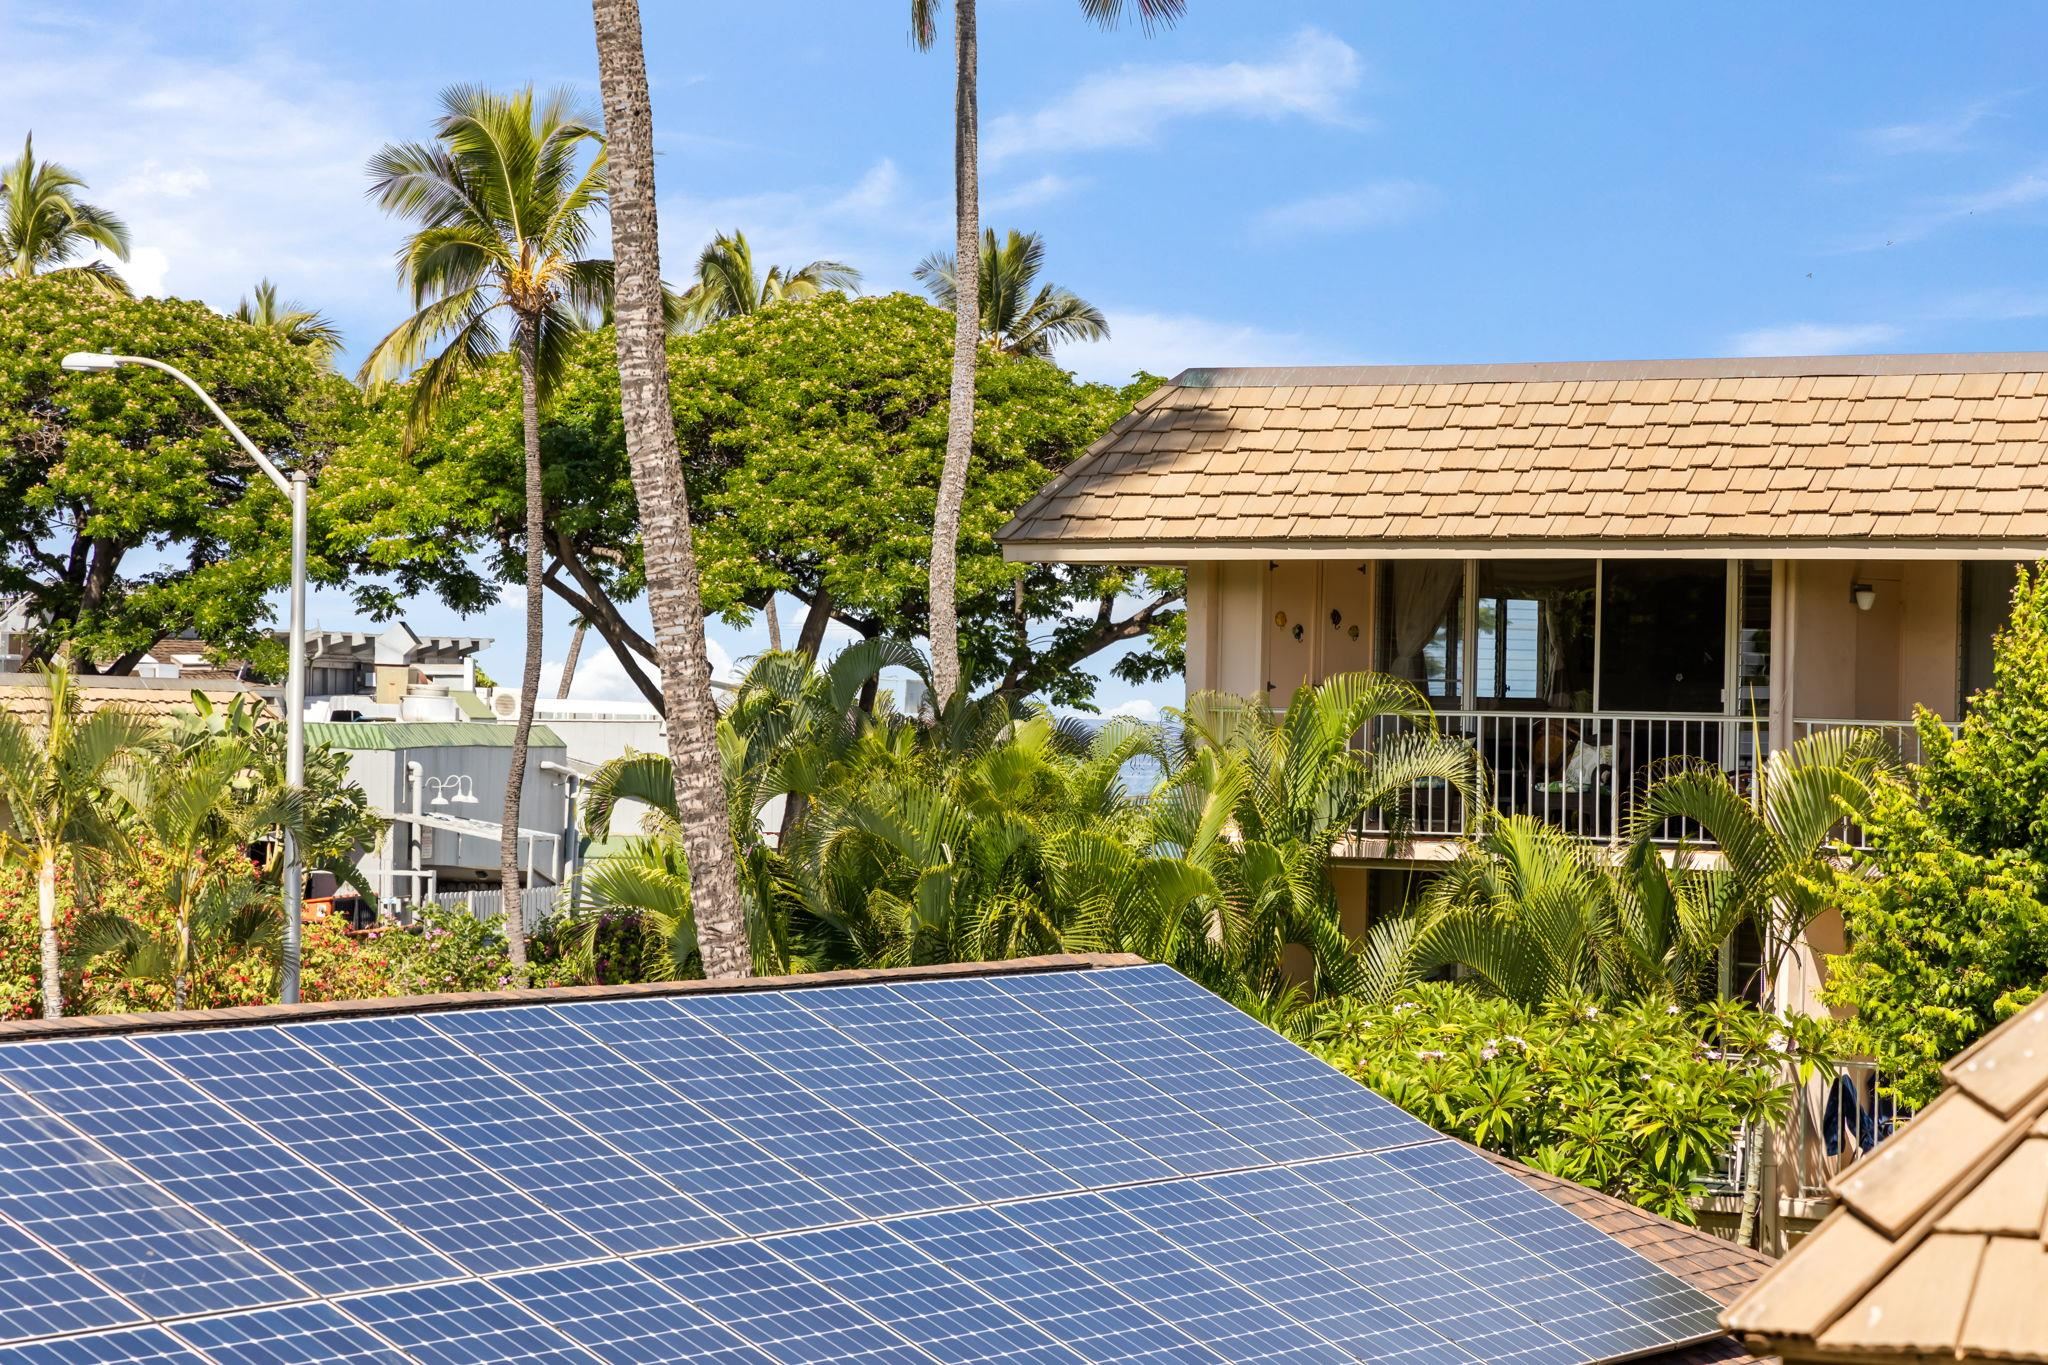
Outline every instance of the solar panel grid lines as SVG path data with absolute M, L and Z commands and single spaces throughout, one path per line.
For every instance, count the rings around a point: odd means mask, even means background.
M 559 1006 L 556 1013 L 670 1085 L 867 1216 L 965 1206 L 975 1202 L 970 1196 L 719 1033 L 658 999 Z
M 1006 1217 L 1077 1264 L 1117 1286 L 1231 1361 L 1272 1362 L 1307 1365 L 1354 1360 L 1353 1356 L 1307 1326 L 1282 1313 L 1219 1270 L 1139 1222 L 1095 1193 L 1027 1201 L 1003 1210 Z
M 411 1358 L 330 1302 L 315 1302 L 179 1322 L 170 1328 L 177 1337 L 219 1365 L 411 1365 Z
M 286 1033 L 498 1173 L 609 1250 L 619 1252 L 657 1249 L 737 1236 L 737 1229 L 466 1049 L 412 1016 L 383 1017 L 286 1026 Z
M 309 1298 L 312 1293 L 213 1223 L 18 1091 L 0 1088 L 0 1213 L 100 1284 L 152 1317 L 171 1317 Z
M 427 1015 L 428 1023 L 749 1234 L 859 1220 L 860 1213 L 674 1089 L 542 1006 Z
M 1366 1359 L 1405 1362 L 1409 1365 L 1469 1364 L 1479 1359 L 1302 1247 L 1291 1242 L 1209 1189 L 1208 1182 L 1187 1181 L 1104 1192 L 1108 1201 L 1334 1343 Z
M 982 1208 L 906 1217 L 888 1225 L 948 1268 L 1019 1311 L 1051 1336 L 1093 1361 L 1111 1365 L 1159 1362 L 1218 1362 L 1224 1358 L 1178 1327 L 1036 1238 L 995 1208 Z
M 0 1280 L 0 1342 L 142 1323 L 149 1316 L 61 1256 L 54 1249 L 6 1217 L 0 1215 L 0 1265 L 6 1269 Z
M 977 1201 L 1079 1189 L 1079 1183 L 786 997 L 764 993 L 738 993 L 668 1001 L 672 1006 L 726 1037 Z
M 1217 1060 L 1366 1150 L 1433 1140 L 1442 1136 L 1389 1101 L 1346 1078 L 1292 1042 L 1260 1024 L 1210 992 L 1194 986 L 1170 968 L 1154 964 L 1091 973 L 1094 984 L 1153 1021 L 1200 1046 Z
M 1089 1189 L 1139 1179 L 1173 1177 L 1175 1169 L 886 985 L 808 990 L 795 1000 L 799 1006 L 910 1074 Z
M 418 1365 L 591 1365 L 593 1354 L 485 1282 L 471 1279 L 362 1295 L 345 1300 L 347 1314 L 395 1344 Z
M 634 1265 L 673 1289 L 782 1365 L 827 1365 L 831 1362 L 858 1361 L 892 1365 L 901 1362 L 930 1365 L 934 1358 L 854 1304 L 776 1255 L 763 1243 L 750 1241 L 664 1252 L 635 1259 Z
M 372 1091 L 355 1083 L 273 1026 L 150 1035 L 135 1041 L 189 1080 L 305 1158 L 321 1166 L 468 1271 L 503 1270 L 592 1258 L 603 1253 L 597 1244 L 502 1177 Z
M 1713 1304 L 1459 1145 L 1383 1112 L 1392 1108 L 1181 979 L 1142 967 L 1067 976 L 840 985 L 776 992 L 495 1007 L 97 1039 L 90 1045 L 0 1044 L 0 1140 L 11 1100 L 42 1121 L 46 1148 L 0 1146 L 0 1245 L 43 1251 L 51 1285 L 0 1261 L 0 1338 L 10 1302 L 89 1305 L 83 1319 L 22 1317 L 39 1337 L 32 1359 L 0 1346 L 0 1365 L 138 1360 L 221 1365 L 703 1360 L 729 1365 L 823 1361 L 1390 1361 L 1405 1365 L 1594 1361 L 1666 1346 L 1714 1316 Z M 10 1214 L 177 1222 L 167 1208 L 237 1244 L 169 1187 L 210 1177 L 251 1241 L 306 1239 L 249 1216 L 277 1170 L 301 1172 L 449 1251 L 408 1270 L 432 1281 L 396 1286 L 303 1285 L 282 1274 L 260 1302 L 172 1309 L 122 1300 Z M 38 1087 L 135 1152 L 133 1164 L 18 1087 Z M 1321 1111 L 1286 1162 L 1286 1129 L 1304 1097 Z M 1329 1100 L 1302 1062 L 1365 1100 Z M 1097 1118 L 1108 1088 L 1137 1109 Z M 93 1312 L 157 1324 L 106 1331 Z M 281 1194 L 280 1217 L 307 1221 Z M 237 1160 L 260 1180 L 243 1189 Z
M 1154 1087 L 982 978 L 921 980 L 894 988 L 913 1004 L 957 1021 L 984 1047 L 1184 1175 L 1263 1164 L 1265 1158 L 1218 1126 Z
M 671 1362 L 706 1362 L 710 1365 L 770 1365 L 774 1359 L 629 1262 L 613 1260 L 504 1275 L 493 1282 L 496 1287 L 591 1352 L 614 1365 L 667 1365 Z
M 7 1365 L 206 1365 L 206 1359 L 156 1325 L 122 1331 L 52 1339 L 0 1347 L 0 1361 Z
M 1099 1051 L 1142 1080 L 1199 1112 L 1229 1113 L 1231 1135 L 1271 1160 L 1282 1161 L 1360 1151 L 1359 1145 L 1328 1128 L 1087 979 L 1088 974 L 1076 973 L 991 981 L 996 990 L 1030 1008 L 1042 1001 L 1056 1006 L 1057 1021 L 1040 1010 L 1041 1017 Z
M 313 1291 L 324 1293 L 383 1287 L 457 1275 L 461 1272 L 432 1248 L 309 1163 L 237 1116 L 124 1037 L 54 1041 L 0 1050 L 0 1076 L 168 1193 L 189 1205 Z

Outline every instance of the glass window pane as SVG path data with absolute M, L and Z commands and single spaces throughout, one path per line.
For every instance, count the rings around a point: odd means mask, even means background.
M 1727 561 L 1661 560 L 1609 560 L 1604 565 L 1601 658 L 1601 707 L 1605 711 L 1724 713 L 1728 569 Z
M 1411 681 L 1436 704 L 1455 708 L 1463 703 L 1463 600 L 1464 564 L 1460 561 L 1390 561 L 1381 565 L 1380 654 L 1382 671 Z
M 1476 568 L 1475 703 L 1481 709 L 1589 711 L 1592 705 L 1595 569 L 1593 561 L 1544 560 L 1540 561 L 1481 561 Z
M 1969 698 L 1992 683 L 1993 637 L 2009 623 L 2018 563 L 1999 561 L 1965 561 L 1962 565 L 1962 686 L 1967 711 Z

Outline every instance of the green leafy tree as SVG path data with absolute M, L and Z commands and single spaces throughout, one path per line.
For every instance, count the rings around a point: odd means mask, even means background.
M 855 299 L 826 295 L 800 308 L 773 308 L 669 341 L 671 403 L 692 505 L 705 514 L 692 532 L 705 609 L 737 623 L 780 592 L 805 605 L 790 643 L 812 655 L 835 618 L 867 638 L 910 638 L 927 632 L 927 525 L 943 460 L 948 365 L 946 314 L 919 299 L 903 294 Z M 982 421 L 962 533 L 959 581 L 971 680 L 978 686 L 1080 704 L 1093 692 L 1082 662 L 1115 645 L 1129 648 L 1115 671 L 1132 682 L 1176 675 L 1182 666 L 1182 576 L 1175 570 L 1006 563 L 993 537 L 1018 506 L 1075 459 L 1157 381 L 1148 377 L 1122 389 L 1078 382 L 1043 360 L 998 356 L 980 367 Z M 427 590 L 464 609 L 490 602 L 496 582 L 517 581 L 522 543 L 517 372 L 500 359 L 455 393 L 429 439 L 408 449 L 397 433 L 403 411 L 381 402 L 327 483 L 337 550 L 391 578 L 390 603 Z M 645 590 L 641 517 L 625 450 L 617 367 L 603 336 L 576 345 L 543 425 L 548 588 L 610 646 L 643 696 L 660 706 L 654 644 L 621 607 Z
M 977 418 L 977 357 L 980 335 L 980 311 L 978 298 L 956 290 L 948 404 L 947 439 L 933 518 L 928 579 L 935 699 L 942 707 L 963 685 L 958 625 L 958 556 Z M 978 40 L 977 0 L 954 0 L 954 105 L 955 245 L 954 268 L 960 278 L 982 278 L 978 141 Z M 1082 0 L 1082 14 L 1103 26 L 1114 26 L 1130 7 L 1147 27 L 1176 20 L 1186 8 L 1183 0 Z M 936 40 L 940 0 L 910 0 L 911 39 L 919 48 L 929 49 Z
M 1895 1095 L 1906 1105 L 1922 1105 L 1939 1093 L 1941 1064 L 2038 996 L 2048 979 L 2048 573 L 2039 568 L 2018 578 L 2010 623 L 1994 642 L 1993 684 L 1975 696 L 1957 733 L 1923 709 L 1917 717 L 1923 760 L 1912 772 L 1913 789 L 1884 792 L 1863 825 L 1870 848 L 1849 875 L 1816 875 L 1815 890 L 1840 898 L 1849 952 L 1829 959 L 1828 1002 L 1854 1011 L 1854 1034 L 1893 1070 Z
M 1779 1022 L 1741 1002 L 1713 1002 L 1688 1010 L 1658 999 L 1608 1008 L 1583 995 L 1562 995 L 1536 1008 L 1451 985 L 1424 983 L 1386 1001 L 1344 1000 L 1325 1013 L 1314 1048 L 1323 1058 L 1432 1125 L 1490 1150 L 1636 1202 L 1666 1217 L 1692 1223 L 1701 1186 L 1742 1127 L 1783 1121 L 1791 1104 L 1793 1082 L 1826 1060 L 1804 1050 Z
M 124 278 L 106 262 L 68 263 L 98 248 L 123 261 L 128 260 L 129 232 L 122 220 L 107 210 L 82 201 L 73 192 L 87 188 L 85 182 L 57 163 L 36 159 L 31 134 L 26 137 L 20 158 L 0 168 L 0 280 L 25 280 L 38 275 L 58 274 L 110 293 L 126 295 L 132 292 Z
M 9 861 L 31 865 L 36 878 L 43 1006 L 46 1018 L 63 1014 L 60 945 L 56 926 L 59 871 L 68 871 L 73 888 L 86 887 L 110 854 L 121 847 L 120 831 L 111 814 L 114 804 L 111 787 L 119 768 L 152 731 L 147 721 L 112 706 L 85 716 L 69 669 L 60 663 L 42 671 L 48 691 L 47 710 L 39 726 L 30 726 L 9 712 L 0 712 L 0 805 L 4 805 L 4 837 L 0 845 Z
M 693 284 L 679 299 L 679 323 L 691 329 L 728 318 L 750 314 L 779 303 L 807 301 L 831 290 L 857 291 L 862 274 L 848 264 L 831 260 L 816 260 L 799 267 L 771 266 L 761 274 L 743 231 L 717 234 L 699 255 Z
M 570 344 L 586 318 L 609 307 L 613 263 L 586 255 L 595 217 L 605 203 L 604 159 L 595 122 L 574 109 L 565 91 L 538 99 L 531 86 L 507 96 L 460 85 L 445 91 L 433 142 L 387 145 L 369 163 L 375 197 L 386 210 L 420 224 L 400 254 L 399 274 L 417 310 L 374 347 L 363 368 L 363 380 L 377 385 L 411 374 L 410 431 L 423 432 L 465 375 L 476 371 L 500 348 L 499 313 L 509 317 L 508 340 L 520 373 L 526 637 L 521 699 L 503 805 L 502 828 L 517 829 L 532 717 L 538 698 L 543 642 L 543 575 L 547 557 L 540 408 L 564 369 Z M 501 839 L 501 882 L 507 904 L 517 904 L 520 882 L 516 839 Z M 524 966 L 524 938 L 515 925 L 510 940 L 514 967 Z
M 258 282 L 251 297 L 244 297 L 231 315 L 238 321 L 275 332 L 291 344 L 306 348 L 323 367 L 331 365 L 334 354 L 340 349 L 343 339 L 339 328 L 330 318 L 295 301 L 282 300 L 276 285 L 266 278 Z
M 197 302 L 115 297 L 57 277 L 0 287 L 0 508 L 11 534 L 0 548 L 0 592 L 27 597 L 30 659 L 46 659 L 66 644 L 79 672 L 127 673 L 160 640 L 190 629 L 211 646 L 269 668 L 282 666 L 282 651 L 263 628 L 273 615 L 268 596 L 289 574 L 289 522 L 283 498 L 174 379 L 147 369 L 75 375 L 61 370 L 61 356 L 75 349 L 149 355 L 186 369 L 283 468 L 316 472 L 355 419 L 354 391 L 341 379 L 316 374 L 308 356 L 276 335 L 221 317 Z M 343 572 L 315 534 L 311 572 L 316 581 L 334 582 Z M 327 522 L 321 494 L 315 492 L 315 528 Z
M 985 230 L 979 257 L 980 332 L 982 339 L 1003 353 L 1051 358 L 1054 345 L 1073 340 L 1100 340 L 1110 335 L 1107 321 L 1099 310 L 1067 289 L 1048 283 L 1031 292 L 1044 266 L 1045 247 L 1039 234 L 1010 231 L 1000 244 L 993 229 Z M 937 305 L 952 311 L 956 305 L 955 259 L 951 254 L 935 253 L 922 260 L 915 273 Z

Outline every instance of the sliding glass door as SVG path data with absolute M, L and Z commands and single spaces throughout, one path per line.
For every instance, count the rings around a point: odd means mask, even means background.
M 1486 561 L 1474 565 L 1474 707 L 1490 710 L 1586 711 L 1592 709 L 1595 656 L 1595 619 L 1596 565 L 1590 561 L 1552 560 Z
M 1725 713 L 1727 703 L 1730 565 L 1727 560 L 1605 560 L 1602 575 L 1599 703 L 1603 711 Z

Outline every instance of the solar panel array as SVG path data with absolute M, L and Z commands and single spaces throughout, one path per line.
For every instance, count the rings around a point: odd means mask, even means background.
M 1147 966 L 475 1009 L 4 1044 L 0 1061 L 0 1365 L 93 1362 L 307 1365 L 311 1362 L 667 1362 L 982 1361 L 1589 1362 L 1713 1336 L 1713 1301 L 1167 969 Z

